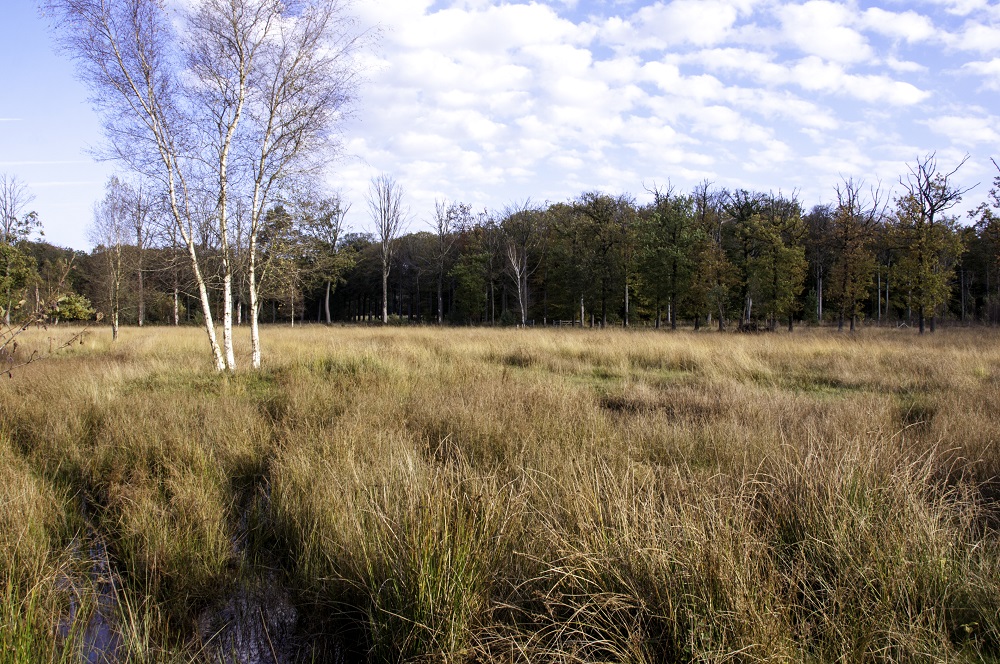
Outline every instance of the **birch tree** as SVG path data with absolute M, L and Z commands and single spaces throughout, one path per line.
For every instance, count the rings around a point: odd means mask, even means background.
M 500 226 L 503 232 L 505 243 L 506 270 L 514 283 L 518 301 L 518 313 L 521 326 L 526 326 L 529 306 L 529 279 L 538 267 L 541 259 L 531 255 L 541 245 L 543 232 L 539 211 L 529 202 L 508 206 L 502 213 Z
M 382 289 L 382 324 L 388 324 L 388 280 L 398 238 L 406 222 L 407 212 L 404 208 L 402 200 L 403 194 L 402 187 L 391 175 L 382 174 L 371 179 L 367 197 L 367 201 L 374 228 L 375 239 L 378 244 L 381 267 Z
M 256 243 L 264 213 L 288 178 L 306 174 L 316 176 L 327 161 L 323 153 L 333 143 L 331 125 L 343 115 L 353 87 L 353 70 L 348 56 L 359 42 L 351 35 L 352 25 L 339 0 L 301 0 L 290 4 L 275 0 L 198 0 L 192 8 L 179 10 L 176 21 L 159 0 L 44 0 L 43 7 L 52 16 L 64 47 L 75 58 L 104 121 L 108 155 L 157 182 L 166 194 L 169 212 L 187 250 L 197 285 L 216 369 L 236 369 L 232 341 L 233 307 L 233 236 L 230 219 L 233 196 L 247 196 L 251 211 L 248 259 L 253 367 L 259 367 L 261 355 L 257 325 Z M 213 202 L 221 272 L 223 338 L 221 346 L 216 337 L 209 295 L 195 237 L 194 195 L 208 193 Z
M 117 341 L 119 337 L 122 287 L 125 274 L 125 262 L 123 258 L 123 249 L 130 224 L 130 218 L 134 212 L 132 208 L 132 196 L 127 185 L 114 175 L 107 183 L 104 198 L 95 204 L 92 224 L 88 232 L 89 238 L 95 245 L 95 252 L 101 255 L 105 270 L 102 276 L 109 317 L 112 328 L 112 340 Z

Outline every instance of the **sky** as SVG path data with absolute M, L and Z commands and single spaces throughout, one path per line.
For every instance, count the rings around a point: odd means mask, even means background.
M 832 201 L 836 184 L 848 177 L 896 189 L 909 164 L 933 151 L 948 171 L 969 155 L 955 179 L 963 188 L 978 184 L 956 210 L 962 214 L 985 200 L 1000 152 L 1000 3 L 983 0 L 784 1 L 768 0 L 354 0 L 353 13 L 378 36 L 357 61 L 363 75 L 353 115 L 340 126 L 344 150 L 328 176 L 329 185 L 353 204 L 346 223 L 355 232 L 371 228 L 364 197 L 372 176 L 388 172 L 401 184 L 411 215 L 409 230 L 428 229 L 436 199 L 467 202 L 476 210 L 501 208 L 510 202 L 563 202 L 591 190 L 632 194 L 642 203 L 654 185 L 685 191 L 706 180 L 720 187 L 797 193 L 805 208 Z M 58 53 L 31 0 L 5 0 L 0 31 L 0 170 L 27 182 L 50 243 L 87 249 L 86 228 L 115 164 L 94 161 L 90 151 L 101 144 L 100 122 L 87 101 L 87 89 L 74 79 L 72 63 Z

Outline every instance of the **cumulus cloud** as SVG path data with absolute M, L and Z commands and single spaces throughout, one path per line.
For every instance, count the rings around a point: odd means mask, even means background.
M 873 57 L 873 51 L 866 39 L 860 32 L 851 27 L 854 17 L 850 8 L 843 4 L 824 0 L 810 0 L 802 5 L 789 3 L 781 9 L 779 14 L 783 29 L 783 36 L 805 53 L 831 61 L 849 63 L 865 61 Z
M 931 130 L 946 137 L 955 144 L 964 147 L 974 148 L 983 145 L 991 148 L 1000 142 L 1000 119 L 988 116 L 950 115 L 927 119 L 926 124 Z
M 1000 27 L 974 21 L 970 21 L 963 26 L 961 30 L 946 37 L 949 45 L 956 49 L 984 53 L 1000 52 Z
M 394 171 L 412 196 L 415 209 L 432 205 L 434 195 L 466 200 L 479 207 L 527 196 L 563 199 L 588 188 L 636 190 L 644 179 L 706 178 L 748 186 L 808 188 L 810 180 L 828 181 L 835 173 L 872 177 L 871 170 L 923 150 L 941 149 L 943 140 L 959 145 L 981 144 L 1000 131 L 987 113 L 943 112 L 939 105 L 956 94 L 936 95 L 941 72 L 935 57 L 959 35 L 970 36 L 969 46 L 987 41 L 986 24 L 957 2 L 912 5 L 899 12 L 828 0 L 662 0 L 651 4 L 557 0 L 359 0 L 369 18 L 384 26 L 378 66 L 370 72 L 355 127 L 364 138 L 349 142 L 347 152 L 360 158 L 346 165 L 340 179 L 348 189 L 363 186 L 374 171 Z M 1000 90 L 1000 59 L 982 59 L 962 68 Z M 954 37 L 941 36 L 946 22 Z
M 662 50 L 681 45 L 708 46 L 721 43 L 734 32 L 740 17 L 750 12 L 756 0 L 673 0 L 669 2 L 659 1 L 641 8 L 629 17 L 615 16 L 605 17 L 596 35 L 604 42 L 626 51 Z
M 983 87 L 993 90 L 1000 90 L 1000 58 L 995 58 L 989 61 L 979 61 L 967 63 L 963 66 L 964 69 L 983 78 Z
M 912 43 L 925 41 L 934 37 L 937 32 L 933 23 L 929 18 L 914 11 L 896 12 L 887 11 L 881 8 L 874 7 L 864 11 L 861 16 L 860 25 L 865 28 L 892 38 Z
M 930 96 L 929 92 L 920 89 L 909 83 L 895 80 L 885 75 L 868 75 L 850 74 L 837 64 L 825 62 L 814 56 L 802 60 L 792 68 L 792 80 L 798 85 L 807 90 L 830 93 L 842 93 L 872 103 L 884 102 L 893 105 L 903 106 L 916 104 L 924 101 Z

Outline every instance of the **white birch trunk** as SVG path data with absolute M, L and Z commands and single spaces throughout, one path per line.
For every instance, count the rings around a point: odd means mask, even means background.
M 383 271 L 382 282 L 382 289 L 383 293 L 382 304 L 382 320 L 383 324 L 388 324 L 388 305 L 387 301 L 388 287 L 388 272 Z
M 261 365 L 261 349 L 259 331 L 259 313 L 260 303 L 257 280 L 256 267 L 256 233 L 251 233 L 248 268 L 249 293 L 250 299 L 251 353 L 251 367 L 258 370 Z

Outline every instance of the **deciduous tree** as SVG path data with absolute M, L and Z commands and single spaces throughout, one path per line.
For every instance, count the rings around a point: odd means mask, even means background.
M 949 283 L 954 273 L 954 263 L 960 251 L 960 241 L 955 231 L 956 220 L 944 214 L 957 205 L 970 188 L 960 188 L 952 182 L 955 175 L 968 158 L 964 158 L 953 170 L 945 172 L 939 170 L 936 155 L 932 153 L 908 166 L 909 174 L 900 180 L 906 192 L 896 199 L 895 226 L 902 253 L 899 269 L 910 285 L 912 302 L 917 311 L 919 332 L 924 334 L 926 318 L 930 318 L 930 331 L 935 332 L 937 310 L 946 301 L 949 294 Z
M 370 214 L 374 227 L 374 235 L 378 243 L 382 270 L 382 324 L 388 324 L 388 280 L 397 240 L 407 220 L 408 213 L 402 202 L 403 193 L 401 185 L 389 174 L 382 174 L 373 178 L 370 183 L 367 199 Z
M 862 303 L 867 299 L 876 267 L 873 246 L 876 227 L 884 212 L 884 205 L 880 188 L 872 188 L 866 197 L 863 183 L 849 178 L 836 186 L 837 203 L 833 213 L 830 233 L 832 242 L 831 293 L 838 306 L 838 329 L 843 330 L 845 318 L 849 320 L 850 330 L 854 331 Z
M 46 0 L 42 3 L 56 23 L 63 44 L 76 59 L 103 117 L 110 156 L 158 182 L 165 194 L 168 210 L 187 249 L 198 288 L 206 330 L 217 370 L 235 369 L 232 339 L 234 235 L 230 219 L 233 197 L 244 196 L 250 207 L 248 281 L 250 294 L 252 365 L 260 366 L 256 262 L 257 242 L 264 214 L 290 179 L 316 176 L 327 160 L 333 137 L 330 126 L 342 117 L 353 91 L 354 65 L 350 55 L 359 42 L 339 0 L 199 0 L 175 12 L 157 0 Z M 222 286 L 223 345 L 216 338 L 208 289 L 199 256 L 195 212 L 197 194 L 211 199 Z

